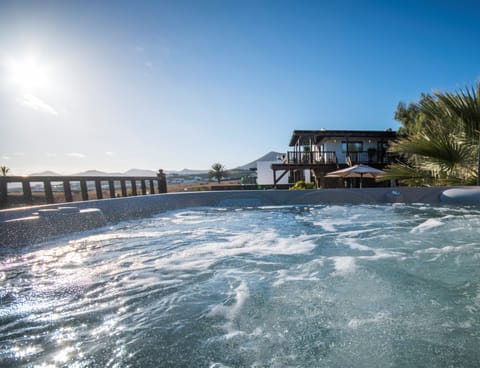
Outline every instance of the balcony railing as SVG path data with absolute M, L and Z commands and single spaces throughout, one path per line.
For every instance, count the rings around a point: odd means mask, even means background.
M 315 152 L 309 152 L 287 151 L 287 158 L 285 163 L 290 164 L 309 164 L 307 165 L 316 164 L 333 164 L 337 163 L 337 159 L 335 151 Z
M 295 165 L 295 164 L 302 165 L 325 165 L 341 163 L 335 151 L 313 152 L 308 152 L 288 151 L 286 157 L 285 163 Z M 350 152 L 349 156 L 352 164 L 369 163 L 378 164 L 391 163 L 394 157 L 388 153 L 380 154 L 378 151 L 374 152 L 364 151 L 362 152 Z

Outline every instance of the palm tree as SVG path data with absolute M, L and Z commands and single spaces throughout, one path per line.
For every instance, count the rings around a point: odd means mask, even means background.
M 209 178 L 215 178 L 220 184 L 222 177 L 224 177 L 226 174 L 225 168 L 222 164 L 218 163 L 214 163 L 211 167 L 211 169 L 209 172 Z
M 434 92 L 433 96 L 423 95 L 417 106 L 418 110 L 413 108 L 415 124 L 410 123 L 409 127 L 415 127 L 391 146 L 390 150 L 403 155 L 404 161 L 392 165 L 386 170 L 387 174 L 383 179 L 397 179 L 408 185 L 440 185 L 479 184 L 480 156 L 479 144 L 480 134 L 480 80 L 476 89 L 461 90 L 456 93 L 446 93 Z
M 476 88 L 467 89 L 464 91 L 460 90 L 458 94 L 446 93 L 444 94 L 436 93 L 439 102 L 443 104 L 452 115 L 455 118 L 461 123 L 469 144 L 473 145 L 477 145 L 477 185 L 480 185 L 480 79 L 477 83 Z
M 0 169 L 2 176 L 7 176 L 7 173 L 11 170 L 8 167 L 4 166 L 0 166 Z

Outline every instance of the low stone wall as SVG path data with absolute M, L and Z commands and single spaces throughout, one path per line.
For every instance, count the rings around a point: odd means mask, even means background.
M 49 205 L 0 211 L 0 246 L 13 246 L 49 240 L 60 235 L 101 227 L 107 224 L 134 218 L 146 217 L 161 211 L 200 206 L 214 206 L 229 207 L 291 205 L 338 204 L 424 203 L 439 203 L 469 205 L 480 205 L 480 187 L 448 188 L 443 187 L 419 188 L 400 187 L 396 188 L 332 189 L 291 191 L 287 190 L 265 190 L 172 193 L 133 197 L 77 202 L 66 205 Z

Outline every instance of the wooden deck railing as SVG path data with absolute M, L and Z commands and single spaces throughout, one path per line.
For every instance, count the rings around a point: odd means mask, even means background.
M 82 194 L 79 200 L 100 199 L 107 197 L 111 198 L 161 193 L 166 193 L 167 189 L 165 173 L 161 172 L 155 177 L 90 176 L 0 176 L 0 208 L 6 208 L 14 204 L 30 205 L 34 203 L 34 196 L 32 190 L 32 183 L 37 183 L 44 189 L 37 192 L 43 192 L 44 202 L 47 204 L 58 202 L 70 202 L 74 201 L 74 192 Z M 17 197 L 16 203 L 10 203 L 15 193 L 18 198 L 20 192 L 22 193 L 20 201 Z M 58 200 L 54 193 L 63 192 L 63 200 Z M 9 184 L 17 184 L 15 188 L 9 188 Z M 95 198 L 91 198 L 90 192 L 95 192 Z
M 288 151 L 287 154 L 285 163 L 295 165 L 295 164 L 312 165 L 326 165 L 339 163 L 335 151 L 327 151 L 321 152 L 317 151 L 311 152 L 299 151 Z M 361 152 L 350 152 L 349 154 L 352 164 L 365 163 L 363 164 L 372 163 L 381 164 L 390 163 L 394 157 L 390 153 L 378 154 L 377 152 L 373 153 L 365 151 Z
M 333 151 L 317 152 L 319 151 L 311 152 L 307 152 L 287 151 L 287 162 L 285 163 L 292 164 L 331 164 L 336 163 L 337 159 L 336 157 L 336 153 Z

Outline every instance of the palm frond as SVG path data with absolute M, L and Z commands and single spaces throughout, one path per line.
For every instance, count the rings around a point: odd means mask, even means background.
M 405 163 L 398 162 L 390 165 L 386 168 L 384 170 L 386 174 L 381 176 L 376 180 L 381 181 L 394 180 L 398 180 L 401 184 L 409 186 L 429 186 L 434 184 L 435 180 L 431 172 L 419 168 L 414 166 L 409 165 Z
M 466 88 L 465 90 L 461 90 L 456 93 L 445 93 L 435 92 L 435 96 L 437 97 L 440 104 L 444 105 L 451 115 L 457 117 L 462 124 L 464 131 L 469 139 L 476 141 L 478 141 L 480 134 L 480 81 L 479 81 L 476 88 Z

